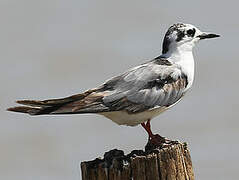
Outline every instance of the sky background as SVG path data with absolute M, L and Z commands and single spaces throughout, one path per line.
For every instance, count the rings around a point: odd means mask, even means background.
M 0 178 L 6 180 L 16 180 L 20 179 L 29 180 L 80 180 L 79 162 L 102 156 L 104 152 L 116 148 L 121 149 L 128 153 L 135 149 L 143 149 L 147 141 L 147 135 L 141 126 L 133 127 L 119 126 L 107 119 L 97 115 L 47 116 L 32 117 L 21 114 L 6 112 L 7 107 L 15 105 L 14 101 L 18 99 L 43 99 L 63 97 L 79 93 L 90 88 L 96 87 L 112 76 L 119 74 L 127 69 L 160 55 L 162 40 L 167 28 L 174 23 L 181 22 L 194 24 L 203 31 L 210 31 L 220 34 L 221 38 L 200 42 L 194 50 L 196 65 L 195 81 L 192 89 L 179 104 L 152 120 L 153 131 L 158 132 L 169 138 L 188 142 L 191 153 L 196 179 L 211 180 L 233 180 L 238 178 L 238 164 L 239 156 L 238 151 L 239 121 L 238 68 L 239 64 L 238 55 L 238 34 L 239 24 L 238 1 L 234 0 L 222 1 L 210 0 L 193 1 L 127 0 L 116 1 L 108 0 L 43 0 L 39 1 L 27 0 L 0 0 L 0 121 Z

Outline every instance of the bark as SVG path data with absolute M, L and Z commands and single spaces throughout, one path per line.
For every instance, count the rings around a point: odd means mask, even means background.
M 176 142 L 168 146 L 163 147 L 154 149 L 150 149 L 146 147 L 147 151 L 139 150 L 135 150 L 125 156 L 123 151 L 115 149 L 105 153 L 104 158 L 102 159 L 96 159 L 92 161 L 84 162 L 81 163 L 82 176 L 82 180 L 142 180 L 194 180 L 194 176 L 193 172 L 192 163 L 189 151 L 186 144 Z

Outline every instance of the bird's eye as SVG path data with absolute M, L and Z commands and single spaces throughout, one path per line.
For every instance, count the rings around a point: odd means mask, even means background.
M 187 30 L 187 35 L 193 37 L 194 36 L 196 31 L 194 27 L 193 29 L 191 29 Z

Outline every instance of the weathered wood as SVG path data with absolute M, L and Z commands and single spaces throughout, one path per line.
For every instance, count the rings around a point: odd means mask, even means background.
M 81 162 L 82 180 L 142 180 L 194 180 L 194 176 L 193 172 L 192 163 L 189 151 L 186 144 L 175 142 L 174 144 L 159 148 L 148 150 L 146 152 L 141 150 L 135 150 L 125 156 L 123 151 L 115 149 L 105 153 L 104 159 L 96 159 L 92 161 L 85 162 Z

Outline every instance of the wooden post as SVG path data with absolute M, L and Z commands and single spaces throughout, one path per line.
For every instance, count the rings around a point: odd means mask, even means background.
M 145 151 L 141 150 L 135 150 L 125 156 L 123 151 L 115 149 L 105 153 L 103 160 L 98 158 L 92 161 L 85 162 L 81 162 L 82 180 L 147 180 L 194 180 L 194 176 L 193 172 L 192 163 L 189 151 L 187 147 L 186 143 L 183 144 L 176 142 L 171 145 L 165 147 L 148 150 Z

